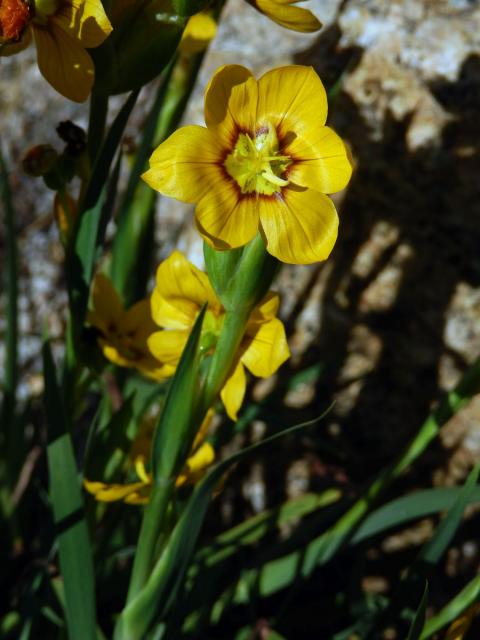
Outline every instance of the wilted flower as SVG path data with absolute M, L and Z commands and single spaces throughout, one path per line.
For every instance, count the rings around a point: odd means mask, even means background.
M 56 90 L 70 100 L 82 102 L 88 98 L 94 81 L 94 66 L 93 61 L 86 49 L 98 47 L 110 33 L 112 28 L 103 8 L 101 0 L 38 0 L 31 2 L 24 0 L 0 0 L 0 55 L 12 55 L 28 47 L 33 35 L 36 44 L 38 65 L 43 76 Z
M 149 299 L 145 299 L 136 303 L 129 309 L 125 309 L 112 283 L 105 275 L 98 273 L 94 279 L 92 297 L 93 307 L 88 313 L 87 322 L 98 329 L 100 333 L 98 340 L 101 349 L 105 357 L 117 366 L 135 368 L 146 376 L 157 380 L 161 380 L 173 374 L 175 368 L 170 365 L 165 365 L 154 358 L 147 346 L 147 338 L 159 328 L 154 324 L 151 316 Z
M 156 149 L 150 160 L 150 168 L 143 176 L 148 184 L 165 195 L 196 204 L 196 220 L 198 229 L 206 241 L 219 251 L 244 246 L 260 231 L 266 244 L 267 251 L 284 262 L 306 264 L 326 259 L 334 246 L 337 236 L 338 218 L 335 206 L 327 195 L 343 189 L 351 177 L 351 166 L 345 144 L 333 130 L 326 126 L 327 102 L 325 89 L 312 67 L 296 66 L 281 67 L 267 73 L 257 82 L 247 68 L 236 65 L 228 65 L 218 70 L 208 85 L 205 96 L 205 119 L 207 127 L 189 126 L 179 129 Z
M 148 338 L 148 345 L 154 356 L 167 365 L 176 367 L 197 315 L 204 303 L 208 304 L 202 328 L 201 347 L 205 354 L 214 350 L 225 316 L 225 310 L 216 296 L 207 276 L 193 265 L 179 251 L 174 251 L 171 256 L 157 267 L 156 285 L 151 298 L 152 319 L 165 330 L 154 333 Z M 235 420 L 243 399 L 246 387 L 245 366 L 255 375 L 261 377 L 270 377 L 290 355 L 282 322 L 276 316 L 279 305 L 279 296 L 270 292 L 253 311 L 247 324 L 245 335 L 240 346 L 236 361 L 221 392 L 221 398 L 231 419 Z

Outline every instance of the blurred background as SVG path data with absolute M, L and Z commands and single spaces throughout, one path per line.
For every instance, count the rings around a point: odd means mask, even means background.
M 228 0 L 217 36 L 205 59 L 194 96 L 183 121 L 203 123 L 203 90 L 215 69 L 224 63 L 242 63 L 258 75 L 275 66 L 294 63 L 314 66 L 331 94 L 329 122 L 350 145 L 356 169 L 348 189 L 336 197 L 341 219 L 339 239 L 330 259 L 324 264 L 283 269 L 276 288 L 282 293 L 282 312 L 293 356 L 274 378 L 257 384 L 249 390 L 249 403 L 235 429 L 229 448 L 261 437 L 267 432 L 318 416 L 335 400 L 333 409 L 318 426 L 291 440 L 282 440 L 261 457 L 236 469 L 213 510 L 225 527 L 290 497 L 332 486 L 353 494 L 392 459 L 418 429 L 441 393 L 454 387 L 464 369 L 480 354 L 480 3 L 475 0 L 312 0 L 308 5 L 324 25 L 319 34 L 307 35 L 286 31 L 252 9 L 242 0 Z M 86 128 L 87 108 L 66 102 L 40 77 L 31 48 L 17 57 L 0 59 L 0 140 L 12 173 L 20 254 L 20 328 L 21 396 L 35 403 L 42 393 L 40 351 L 42 323 L 47 320 L 53 340 L 64 336 L 66 296 L 62 282 L 62 250 L 52 213 L 52 196 L 41 183 L 22 174 L 21 157 L 34 144 L 47 143 L 62 148 L 54 127 L 67 118 Z M 480 455 L 480 396 L 444 426 L 440 437 L 394 490 L 393 496 L 416 488 L 460 484 Z M 386 593 L 401 573 L 404 555 L 427 539 L 438 520 L 430 518 L 387 537 L 362 555 L 361 590 L 376 595 Z M 467 523 L 447 555 L 432 597 L 440 606 L 474 574 L 479 566 L 478 514 L 470 508 Z M 193 230 L 191 208 L 163 198 L 158 204 L 157 262 L 177 246 L 201 267 L 203 246 Z M 321 613 L 322 590 L 344 590 L 347 576 L 358 569 L 349 554 L 311 590 L 318 607 L 307 616 Z M 134 145 L 148 105 L 148 86 L 129 126 L 125 145 Z M 4 247 L 2 234 L 0 249 L 2 264 Z M 297 630 L 289 638 L 305 637 Z

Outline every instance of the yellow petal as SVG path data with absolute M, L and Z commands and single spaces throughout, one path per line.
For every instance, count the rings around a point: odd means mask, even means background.
M 61 4 L 52 20 L 73 38 L 80 42 L 84 48 L 94 48 L 100 45 L 112 31 L 112 27 L 104 10 L 101 0 L 65 0 Z
M 191 203 L 197 202 L 210 190 L 216 188 L 217 183 L 222 183 L 225 179 L 222 171 L 218 164 L 222 158 L 222 151 L 214 135 L 204 127 L 190 125 L 179 129 L 157 148 L 150 158 L 150 169 L 143 174 L 142 178 L 154 189 L 167 196 Z
M 281 197 L 262 200 L 260 209 L 261 231 L 266 243 L 267 251 L 283 262 L 294 264 L 307 264 L 325 260 L 329 255 L 336 241 L 338 230 L 338 216 L 334 205 L 330 198 L 316 191 L 309 189 L 296 189 L 288 187 L 283 190 Z
M 46 27 L 34 25 L 34 34 L 37 50 L 37 58 L 40 71 L 45 78 L 52 86 L 56 90 L 65 97 L 76 102 L 84 102 L 90 94 L 94 79 L 94 66 L 91 58 L 82 45 L 68 35 L 63 29 L 49 21 Z
M 148 347 L 155 358 L 168 365 L 175 366 L 177 365 L 185 345 L 188 338 L 188 332 L 179 330 L 165 330 L 153 333 L 147 340 Z
M 54 199 L 53 213 L 58 226 L 61 232 L 65 236 L 67 236 L 71 228 L 76 216 L 77 210 L 76 204 L 72 197 L 65 191 L 61 192 L 57 192 Z
M 187 459 L 184 471 L 187 475 L 196 474 L 212 464 L 215 458 L 215 452 L 212 446 L 208 443 L 205 443 L 199 447 L 196 452 Z
M 257 96 L 257 82 L 248 69 L 239 65 L 226 65 L 219 68 L 210 81 L 205 92 L 205 121 L 209 129 L 230 149 L 235 142 L 239 131 L 254 133 L 256 125 Z
M 179 45 L 179 49 L 182 54 L 191 55 L 202 51 L 207 48 L 210 41 L 214 39 L 217 29 L 217 24 L 211 15 L 203 11 L 190 17 L 184 31 Z
M 299 135 L 308 139 L 321 126 L 325 124 L 328 106 L 325 89 L 319 77 L 312 67 L 292 65 L 271 70 L 261 77 L 258 83 L 258 107 L 257 118 L 259 122 L 268 122 L 276 126 L 281 146 L 290 144 L 294 138 Z
M 192 447 L 194 450 L 198 448 L 206 437 L 211 423 L 214 415 L 215 414 L 214 409 L 209 409 L 195 437 L 194 443 Z
M 300 0 L 252 0 L 251 4 L 261 12 L 278 24 L 288 29 L 303 32 L 314 32 L 320 29 L 322 25 L 318 19 L 308 10 L 303 8 L 292 6 Z
M 229 378 L 227 380 L 220 394 L 228 415 L 232 420 L 237 421 L 237 414 L 242 404 L 246 388 L 246 377 L 244 368 L 241 362 L 239 361 Z
M 121 300 L 110 279 L 102 273 L 98 272 L 94 279 L 92 287 L 92 300 L 93 308 L 88 315 L 88 322 L 99 329 L 106 334 L 111 333 L 111 329 L 112 325 L 117 326 L 121 321 L 124 311 Z
M 146 339 L 147 336 L 158 329 L 152 318 L 151 312 L 150 299 L 143 299 L 132 306 L 123 314 L 121 326 L 124 333 L 129 334 L 129 337 L 141 339 L 142 337 Z
M 133 483 L 124 485 L 120 484 L 107 484 L 99 482 L 95 482 L 85 479 L 83 483 L 86 490 L 94 496 L 96 500 L 106 502 L 111 502 L 125 499 L 129 495 L 137 492 L 146 486 L 144 482 Z
M 259 377 L 269 377 L 290 357 L 290 353 L 287 342 L 283 323 L 277 319 L 273 319 L 257 327 L 257 331 L 248 339 L 249 343 L 241 358 L 242 363 L 255 375 Z
M 114 364 L 121 367 L 125 367 L 129 368 L 134 366 L 131 360 L 123 355 L 117 346 L 113 345 L 112 343 L 107 340 L 100 338 L 98 341 L 101 350 L 105 358 Z
M 198 269 L 179 252 L 175 250 L 170 256 L 159 265 L 156 275 L 156 285 L 151 298 L 152 316 L 156 324 L 160 326 L 175 329 L 185 329 L 189 330 L 192 326 L 201 307 L 207 302 L 210 308 L 219 308 L 219 303 L 206 274 Z
M 247 326 L 247 333 L 249 325 L 252 325 L 255 332 L 256 330 L 256 325 L 271 320 L 276 317 L 280 302 L 280 298 L 278 294 L 271 291 L 266 294 L 266 295 L 254 309 L 250 316 Z
M 329 127 L 319 127 L 308 139 L 298 136 L 282 151 L 287 155 L 298 160 L 289 168 L 288 177 L 291 182 L 326 193 L 334 193 L 344 188 L 349 182 L 352 172 L 352 166 L 348 156 L 346 146 L 340 137 Z
M 211 245 L 220 250 L 235 248 L 245 245 L 256 235 L 259 225 L 259 219 L 255 195 L 245 195 L 241 196 L 231 180 L 225 180 L 222 191 L 211 191 L 201 200 L 195 211 L 196 221 L 199 232 Z

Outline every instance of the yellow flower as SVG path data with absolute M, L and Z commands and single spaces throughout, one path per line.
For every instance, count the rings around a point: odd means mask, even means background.
M 210 42 L 216 36 L 217 24 L 213 18 L 209 13 L 202 11 L 190 17 L 181 39 L 179 46 L 180 52 L 185 55 L 192 55 L 200 52 L 207 48 Z
M 174 251 L 171 256 L 157 267 L 156 285 L 151 298 L 152 317 L 159 326 L 168 329 L 152 334 L 148 339 L 148 345 L 154 356 L 173 368 L 177 365 L 186 342 L 197 315 L 204 303 L 208 304 L 202 328 L 201 349 L 206 353 L 211 352 L 214 348 L 224 320 L 225 310 L 216 296 L 207 276 L 193 265 L 179 251 Z M 279 298 L 277 294 L 269 293 L 252 312 L 246 328 L 246 333 L 241 344 L 236 362 L 221 392 L 221 397 L 230 418 L 236 420 L 238 411 L 242 403 L 246 387 L 245 366 L 255 375 L 261 377 L 267 377 L 273 374 L 290 355 L 282 322 L 276 318 L 279 305 Z
M 82 102 L 88 98 L 94 81 L 94 63 L 86 49 L 98 47 L 110 33 L 112 28 L 103 8 L 101 0 L 37 0 L 31 3 L 26 0 L 0 0 L 0 55 L 12 55 L 28 46 L 33 35 L 36 44 L 38 65 L 43 76 L 57 91 L 70 100 Z
M 122 484 L 110 484 L 84 479 L 84 486 L 87 491 L 95 496 L 96 500 L 106 502 L 122 500 L 129 504 L 144 504 L 148 503 L 151 492 L 153 478 L 146 468 L 146 463 L 149 456 L 153 437 L 153 422 L 147 422 L 134 442 L 130 454 L 130 463 L 139 479 L 137 482 Z M 177 488 L 187 484 L 194 484 L 202 477 L 207 469 L 214 462 L 215 454 L 213 447 L 205 440 L 213 415 L 213 410 L 209 410 L 200 428 L 192 448 L 191 455 L 187 460 L 182 471 L 176 480 Z
M 198 229 L 207 242 L 220 251 L 246 245 L 260 230 L 269 253 L 287 263 L 305 264 L 327 259 L 337 239 L 338 219 L 335 207 L 327 195 L 343 189 L 349 181 L 352 170 L 344 142 L 332 129 L 324 125 L 327 114 L 327 101 L 324 87 L 312 67 L 288 66 L 272 70 L 257 81 L 245 67 L 228 64 L 218 70 L 208 85 L 205 96 L 205 119 L 207 127 L 189 126 L 179 129 L 155 150 L 150 160 L 150 169 L 142 176 L 148 184 L 165 195 L 196 204 L 196 220 Z
M 309 10 L 294 6 L 294 5 L 303 0 L 247 0 L 252 6 L 278 24 L 288 29 L 303 32 L 315 32 L 321 28 L 321 23 Z
M 98 329 L 101 335 L 98 340 L 101 350 L 107 359 L 118 366 L 134 368 L 150 378 L 161 380 L 173 374 L 174 367 L 158 362 L 152 355 L 147 346 L 147 338 L 158 329 L 152 320 L 148 298 L 138 302 L 129 309 L 125 310 L 118 295 L 109 279 L 99 272 L 94 279 L 92 296 L 93 308 L 88 314 L 87 322 Z

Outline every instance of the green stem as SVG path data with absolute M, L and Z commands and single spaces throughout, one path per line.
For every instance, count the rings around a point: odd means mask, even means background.
M 226 312 L 223 325 L 207 375 L 204 386 L 202 399 L 201 412 L 202 418 L 215 401 L 223 386 L 231 370 L 236 358 L 237 352 L 243 337 L 250 313 L 250 308 L 234 309 Z
M 150 500 L 145 510 L 133 566 L 127 599 L 127 605 L 137 596 L 146 583 L 149 577 L 155 561 L 156 550 L 159 534 L 162 530 L 161 525 L 164 520 L 174 487 L 174 479 L 170 480 L 164 481 L 153 486 Z
M 205 381 L 201 406 L 202 416 L 212 406 L 221 390 L 236 360 L 238 352 L 250 315 L 255 307 L 268 291 L 277 272 L 279 264 L 277 260 L 267 253 L 261 234 L 258 235 L 245 247 L 241 257 L 224 293 L 221 298 L 226 311 L 223 325 Z M 210 266 L 214 269 L 215 255 L 210 254 Z M 222 261 L 223 255 L 218 252 L 218 257 Z
M 104 93 L 94 86 L 90 99 L 90 105 L 87 144 L 88 152 L 90 159 L 90 164 L 92 167 L 102 143 L 104 135 L 108 112 L 108 94 Z
M 18 316 L 17 309 L 18 287 L 18 265 L 17 250 L 14 221 L 15 215 L 7 171 L 2 154 L 0 152 L 0 197 L 3 202 L 5 210 L 6 250 L 6 327 L 5 331 L 6 351 L 3 405 L 2 410 L 2 424 L 7 430 L 13 419 L 15 408 L 15 400 L 18 377 L 17 349 L 18 337 Z M 8 441 L 8 433 L 4 434 Z

